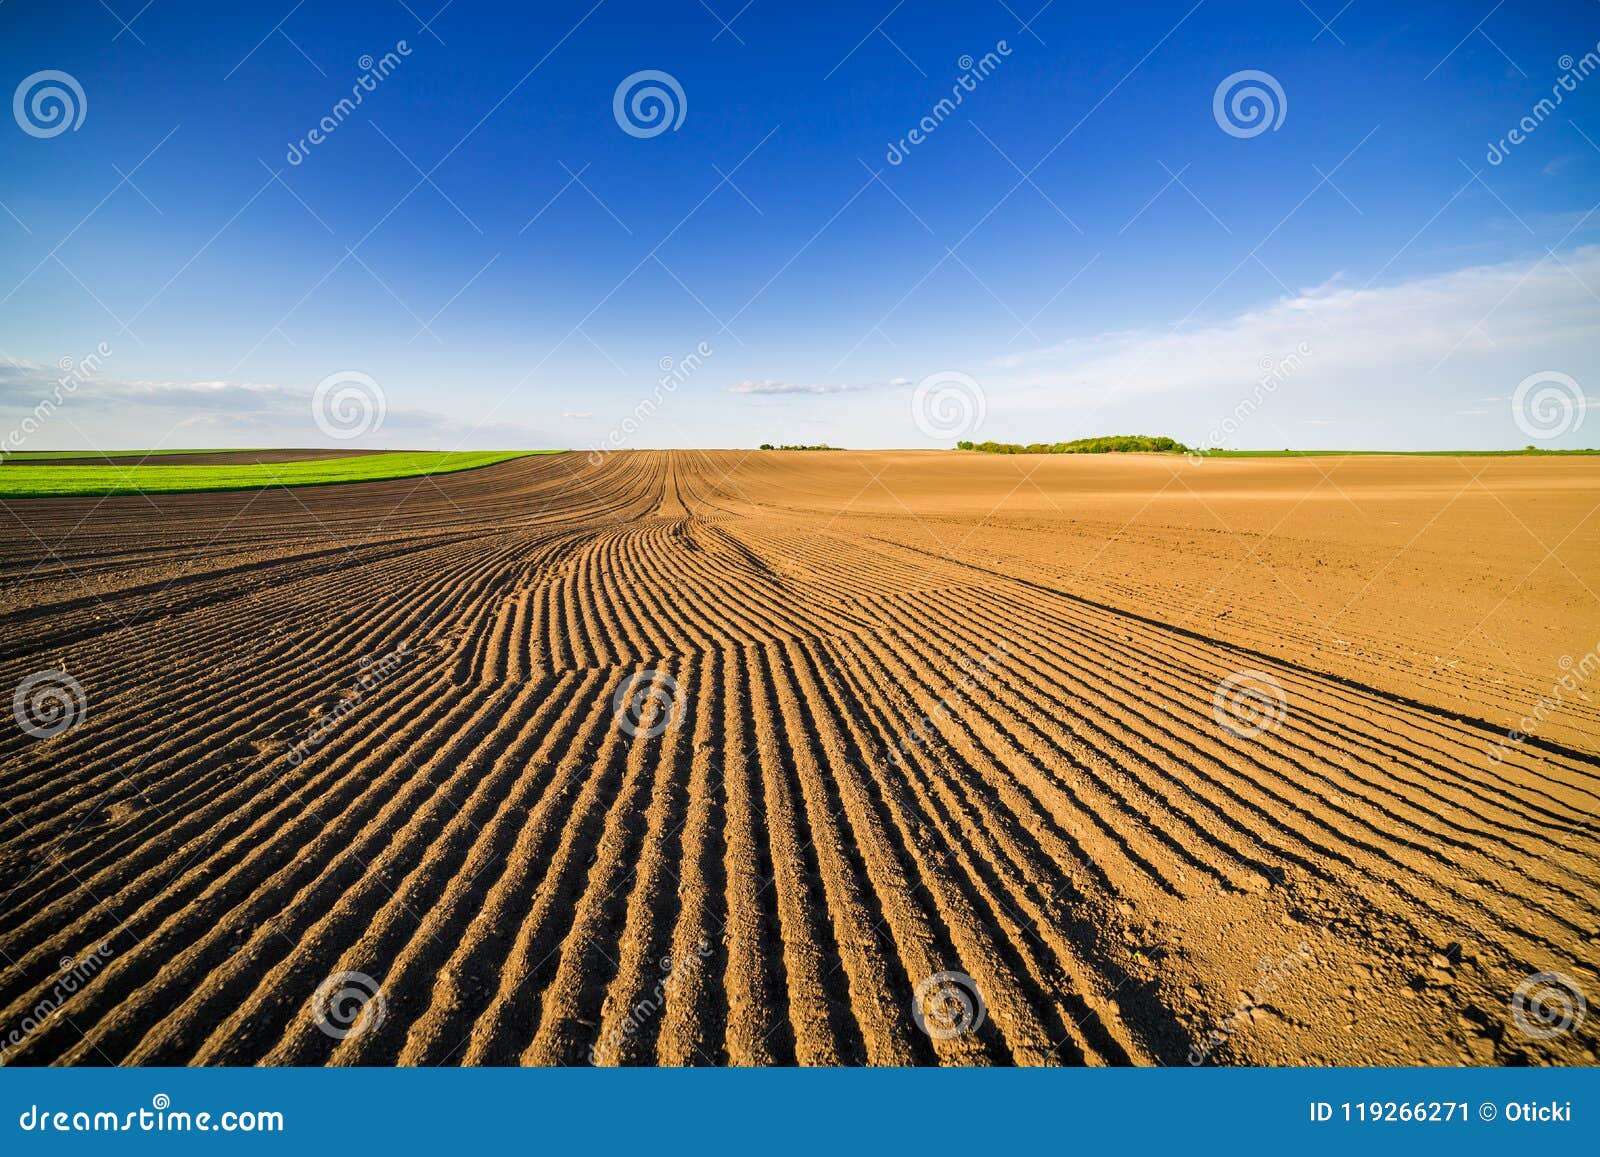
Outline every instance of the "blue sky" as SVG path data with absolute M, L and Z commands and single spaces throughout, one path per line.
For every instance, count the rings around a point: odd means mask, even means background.
M 769 440 L 860 446 L 948 446 L 916 420 L 917 382 L 952 373 L 983 397 L 978 439 L 1037 440 L 1136 430 L 1241 447 L 1481 448 L 1529 443 L 1511 402 L 1520 381 L 1543 374 L 1569 408 L 1543 445 L 1600 445 L 1600 416 L 1572 408 L 1600 394 L 1600 75 L 1579 75 L 1600 57 L 1600 3 L 1379 4 L 1376 0 L 1080 6 L 1031 0 L 780 5 L 773 0 L 503 5 L 474 0 L 246 5 L 9 2 L 0 7 L 6 92 L 46 69 L 69 74 L 83 95 L 77 128 L 0 121 L 0 424 L 13 430 L 52 392 L 63 400 L 12 448 L 324 444 L 311 396 L 329 375 L 364 374 L 384 396 L 385 416 L 358 444 L 402 446 L 589 446 L 618 434 L 628 446 L 741 446 Z M 613 113 L 618 84 L 643 69 L 669 73 L 683 93 L 681 124 L 653 136 L 626 132 Z M 1220 123 L 1213 100 L 1225 78 L 1250 69 L 1270 75 L 1276 128 Z M 294 149 L 387 53 L 394 63 L 318 143 Z M 663 393 L 657 379 L 701 345 L 712 351 Z M 62 393 L 63 358 L 93 368 Z M 967 77 L 959 107 L 936 108 Z

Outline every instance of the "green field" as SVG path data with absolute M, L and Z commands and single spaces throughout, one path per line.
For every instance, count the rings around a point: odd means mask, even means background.
M 1208 458 L 1254 458 L 1376 456 L 1411 457 L 1415 456 L 1444 457 L 1573 456 L 1600 455 L 1600 449 L 1555 450 L 1549 449 L 1523 448 L 1498 450 L 1406 450 L 1400 451 L 1378 450 L 1210 450 L 1195 451 Z
M 94 496 L 128 494 L 243 490 L 410 478 L 474 469 L 538 453 L 556 453 L 560 451 L 405 452 L 272 464 L 88 466 L 12 465 L 0 466 L 0 498 Z

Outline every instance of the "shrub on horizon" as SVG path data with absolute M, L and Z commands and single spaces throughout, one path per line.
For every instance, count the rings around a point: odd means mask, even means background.
M 991 442 L 974 443 L 969 441 L 957 442 L 958 449 L 1001 454 L 1069 454 L 1092 453 L 1188 453 L 1190 448 L 1168 436 L 1120 435 L 1086 438 L 1063 442 L 1022 444 Z

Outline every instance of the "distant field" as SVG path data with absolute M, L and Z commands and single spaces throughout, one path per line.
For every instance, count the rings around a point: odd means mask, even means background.
M 1310 457 L 1536 457 L 1561 456 L 1600 456 L 1600 449 L 1553 450 L 1524 448 L 1499 450 L 1300 450 L 1220 450 L 1196 451 L 1208 458 L 1277 458 Z
M 67 450 L 17 451 L 4 455 L 4 461 L 47 461 L 93 457 L 106 458 L 130 458 L 139 459 L 158 456 L 201 454 L 245 453 L 250 451 L 231 449 L 181 449 L 86 451 Z M 330 451 L 328 456 L 334 456 L 338 451 Z
M 122 494 L 224 491 L 397 479 L 458 472 L 516 459 L 534 453 L 556 453 L 552 451 L 442 452 L 420 451 L 370 454 L 280 462 L 247 461 L 205 465 L 8 465 L 0 469 L 0 498 L 98 496 Z M 202 453 L 193 451 L 175 451 L 171 453 Z
M 319 448 L 119 450 L 105 451 L 42 451 L 11 454 L 0 458 L 0 465 L 113 466 L 137 466 L 151 460 L 160 465 L 229 465 L 264 464 L 322 460 L 396 453 L 389 450 L 323 447 Z

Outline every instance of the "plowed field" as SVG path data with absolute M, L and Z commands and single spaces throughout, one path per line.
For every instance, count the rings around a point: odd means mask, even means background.
M 876 1064 L 1595 1063 L 1599 999 L 1600 806 L 1600 471 L 1590 459 L 1352 459 L 1009 458 L 950 453 L 619 452 L 530 458 L 432 479 L 251 492 L 0 503 L 3 687 L 20 695 L 0 742 L 0 1049 L 12 1064 Z

